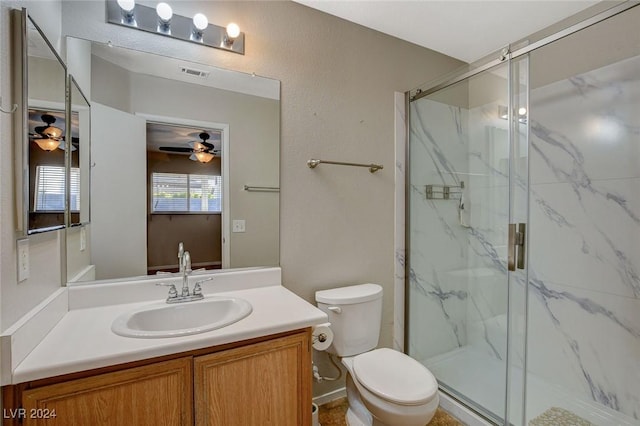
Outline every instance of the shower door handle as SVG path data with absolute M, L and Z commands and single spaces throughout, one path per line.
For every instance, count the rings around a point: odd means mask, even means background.
M 518 269 L 524 269 L 525 265 L 525 252 L 526 230 L 526 224 L 522 223 L 517 224 L 509 224 L 508 233 L 508 271 L 515 271 L 517 266 Z

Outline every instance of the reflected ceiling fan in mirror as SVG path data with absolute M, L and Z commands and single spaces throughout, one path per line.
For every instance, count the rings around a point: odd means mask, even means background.
M 59 147 L 63 139 L 63 130 L 60 128 L 53 125 L 56 121 L 56 117 L 49 114 L 42 114 L 41 118 L 45 125 L 34 127 L 35 133 L 29 133 L 30 138 L 43 150 L 49 152 L 54 150 Z
M 219 151 L 214 149 L 214 145 L 206 141 L 211 138 L 208 132 L 201 132 L 199 135 L 200 141 L 190 141 L 189 143 L 190 147 L 179 147 L 163 146 L 159 147 L 159 150 L 168 152 L 187 153 L 191 153 L 189 159 L 193 161 L 198 161 L 202 163 L 206 163 L 212 160 Z
M 64 132 L 63 128 L 53 125 L 59 120 L 64 121 L 64 117 L 53 115 L 55 114 L 59 115 L 64 113 L 39 111 L 30 109 L 29 113 L 30 129 L 34 129 L 29 134 L 30 139 L 38 145 L 42 150 L 50 152 L 56 149 L 60 149 L 64 151 L 66 147 Z M 76 146 L 80 140 L 76 137 L 72 137 L 71 151 L 77 151 Z M 39 116 L 44 125 L 37 126 Z

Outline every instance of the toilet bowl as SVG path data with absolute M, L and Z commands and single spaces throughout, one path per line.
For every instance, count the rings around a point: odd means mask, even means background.
M 428 369 L 412 358 L 400 352 L 386 348 L 374 349 L 378 343 L 381 318 L 382 298 L 382 288 L 375 284 L 363 284 L 316 292 L 316 300 L 320 309 L 327 313 L 334 335 L 334 339 L 328 351 L 341 357 L 348 373 L 346 386 L 349 408 L 346 416 L 347 424 L 351 426 L 423 426 L 431 420 L 439 404 L 439 399 L 436 379 Z
M 373 417 L 371 423 L 366 422 L 366 416 L 362 424 L 381 425 L 423 426 L 431 420 L 439 404 L 439 399 L 436 380 L 430 371 L 416 361 L 404 354 L 391 349 L 381 348 L 353 357 L 342 358 L 342 362 L 347 369 L 348 375 L 347 394 L 351 406 L 351 400 L 357 398 Z M 361 413 L 354 412 L 358 417 L 362 417 Z

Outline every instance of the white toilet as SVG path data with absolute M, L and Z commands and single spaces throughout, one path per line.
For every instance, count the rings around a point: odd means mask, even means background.
M 363 284 L 315 292 L 315 297 L 319 308 L 328 314 L 334 339 L 327 351 L 340 357 L 348 372 L 346 382 L 349 409 L 346 416 L 347 424 L 351 426 L 385 426 L 424 426 L 432 419 L 439 404 L 437 381 L 431 372 L 419 362 L 400 352 L 388 348 L 374 349 L 378 343 L 381 322 L 382 306 L 382 287 L 376 284 Z

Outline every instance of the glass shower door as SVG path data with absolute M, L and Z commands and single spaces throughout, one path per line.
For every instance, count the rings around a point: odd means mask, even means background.
M 522 397 L 507 404 L 510 387 L 517 393 L 523 389 L 521 368 L 510 378 L 518 350 L 525 340 L 513 337 L 525 326 L 512 319 L 525 310 L 509 308 L 509 299 L 516 299 L 523 308 L 525 290 L 515 291 L 510 288 L 524 285 L 527 280 L 508 272 L 510 223 L 526 222 L 527 177 L 526 84 L 526 63 L 507 60 L 501 64 L 410 103 L 408 222 L 407 352 L 434 373 L 442 389 L 499 424 L 512 417 L 507 411 L 507 405 L 516 409 L 522 405 Z M 516 233 L 511 233 L 511 243 L 517 242 Z

